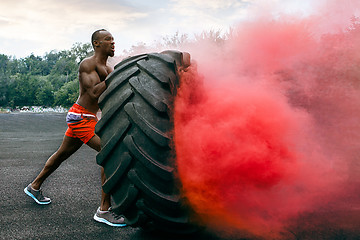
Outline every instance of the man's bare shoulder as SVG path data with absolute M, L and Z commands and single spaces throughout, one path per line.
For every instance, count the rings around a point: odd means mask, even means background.
M 79 71 L 80 73 L 85 72 L 90 73 L 96 70 L 96 62 L 94 56 L 90 56 L 92 57 L 85 58 L 85 59 L 81 61 L 79 68 Z

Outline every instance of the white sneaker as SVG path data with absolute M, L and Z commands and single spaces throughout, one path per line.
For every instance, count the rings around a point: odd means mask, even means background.
M 42 194 L 42 190 L 41 189 L 37 190 L 34 190 L 31 186 L 31 184 L 29 184 L 24 190 L 25 193 L 29 196 L 37 203 L 41 205 L 49 204 L 51 203 L 51 199 L 43 196 Z
M 101 211 L 99 206 L 99 209 L 98 207 L 97 211 L 94 216 L 94 220 L 114 227 L 125 227 L 126 225 L 124 217 L 117 215 L 115 212 L 114 213 L 110 207 L 108 211 Z

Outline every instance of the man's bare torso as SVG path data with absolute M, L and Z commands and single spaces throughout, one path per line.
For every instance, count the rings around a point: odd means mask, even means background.
M 95 56 L 93 56 L 83 60 L 80 65 L 79 70 L 79 81 L 80 85 L 79 98 L 76 102 L 88 110 L 96 114 L 99 109 L 98 103 L 98 99 L 101 94 L 106 88 L 105 82 L 104 81 L 108 75 L 113 71 L 113 68 L 109 66 L 105 63 L 101 63 Z

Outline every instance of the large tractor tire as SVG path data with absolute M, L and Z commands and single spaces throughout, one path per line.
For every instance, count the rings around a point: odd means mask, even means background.
M 166 51 L 161 53 L 144 54 L 128 58 L 116 65 L 114 70 L 106 80 L 107 90 L 100 96 L 99 103 L 103 116 L 96 126 L 96 134 L 100 137 L 102 150 L 97 154 L 97 163 L 103 166 L 107 180 L 103 185 L 104 192 L 111 194 L 113 201 L 112 209 L 117 213 L 125 216 L 128 224 L 134 227 L 141 227 L 148 230 L 158 230 L 165 232 L 184 234 L 191 233 L 197 230 L 190 217 L 190 211 L 180 193 L 180 185 L 176 177 L 174 146 L 172 139 L 173 123 L 172 119 L 173 101 L 179 82 L 179 72 L 190 66 L 190 54 L 174 51 Z

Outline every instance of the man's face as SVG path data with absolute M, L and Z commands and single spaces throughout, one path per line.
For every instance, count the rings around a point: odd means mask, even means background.
M 102 51 L 106 54 L 111 57 L 113 57 L 115 52 L 115 44 L 114 39 L 111 33 L 110 33 L 106 31 L 102 31 L 101 30 L 100 35 L 98 42 L 99 43 L 98 45 L 101 50 Z

